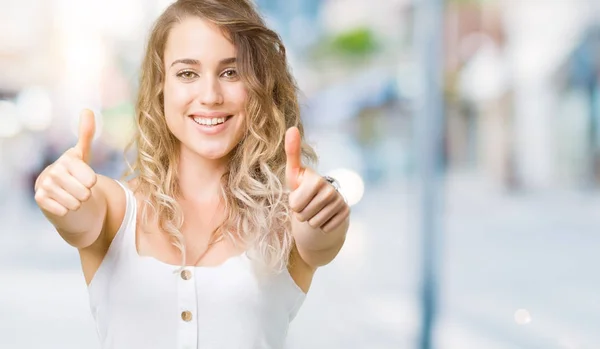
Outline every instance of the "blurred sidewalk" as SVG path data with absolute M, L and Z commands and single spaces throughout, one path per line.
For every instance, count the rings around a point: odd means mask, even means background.
M 600 285 L 597 269 L 600 259 L 596 251 L 600 243 L 600 193 L 555 192 L 506 194 L 471 175 L 454 175 L 448 179 L 445 194 L 444 239 L 440 288 L 442 300 L 438 337 L 438 349 L 590 348 L 600 346 L 600 301 L 597 295 Z M 418 284 L 418 236 L 414 229 L 415 215 L 414 199 L 411 183 L 399 181 L 368 189 L 361 203 L 353 209 L 353 221 L 346 244 L 336 261 L 318 272 L 306 302 L 290 330 L 290 349 L 318 348 L 413 348 L 419 323 L 417 290 Z M 97 348 L 96 335 L 88 308 L 86 291 L 76 251 L 65 244 L 21 194 L 16 191 L 9 194 L 0 214 L 0 281 L 0 345 L 7 348 Z M 533 321 L 526 325 L 515 324 L 514 313 L 520 308 L 528 309 Z

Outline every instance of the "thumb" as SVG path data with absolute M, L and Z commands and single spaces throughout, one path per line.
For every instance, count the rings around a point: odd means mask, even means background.
M 90 109 L 85 109 L 80 113 L 80 118 L 78 136 L 78 141 L 75 147 L 81 155 L 83 161 L 88 162 L 90 157 L 91 147 L 95 132 L 95 123 L 94 114 Z
M 285 151 L 287 160 L 286 165 L 286 179 L 289 189 L 295 190 L 300 184 L 304 170 L 301 161 L 301 137 L 297 127 L 290 127 L 285 134 Z

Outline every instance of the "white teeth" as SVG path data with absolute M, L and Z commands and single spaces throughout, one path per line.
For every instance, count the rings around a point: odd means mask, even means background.
M 213 119 L 207 118 L 195 117 L 193 118 L 196 123 L 203 125 L 211 126 L 219 124 L 224 123 L 226 118 L 211 118 Z

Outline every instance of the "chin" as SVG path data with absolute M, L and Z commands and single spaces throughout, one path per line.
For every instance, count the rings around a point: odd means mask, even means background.
M 197 147 L 190 148 L 196 155 L 202 158 L 209 160 L 218 160 L 223 159 L 229 156 L 232 151 L 229 147 L 224 146 L 220 147 L 209 148 L 200 146 L 195 146 Z
M 201 157 L 210 160 L 220 160 L 225 158 L 229 156 L 229 152 L 226 152 L 221 151 L 217 152 L 200 152 L 196 153 Z

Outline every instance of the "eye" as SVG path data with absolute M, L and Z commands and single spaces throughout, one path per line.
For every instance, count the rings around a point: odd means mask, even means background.
M 199 76 L 194 72 L 189 70 L 185 70 L 178 73 L 177 72 L 177 77 L 181 78 L 185 80 L 191 80 Z
M 232 68 L 225 70 L 222 74 L 222 76 L 230 80 L 234 80 L 238 78 L 238 75 L 236 70 Z

